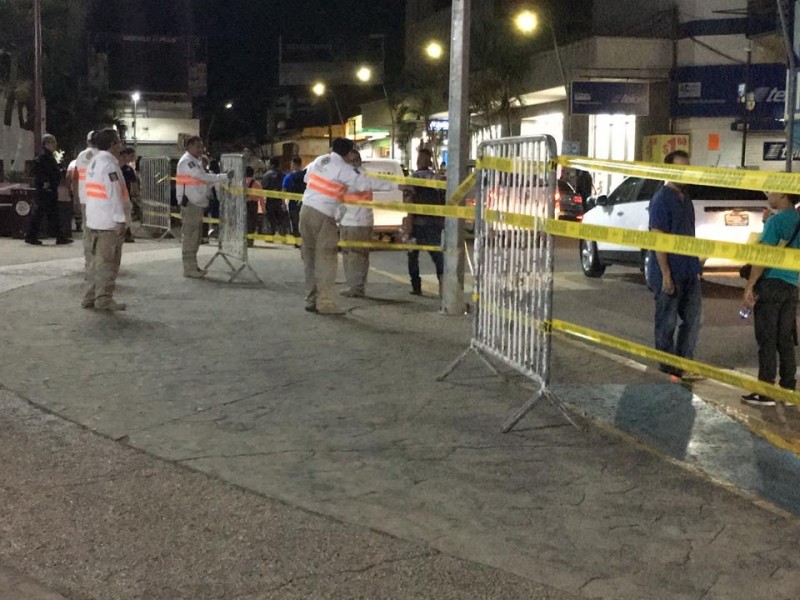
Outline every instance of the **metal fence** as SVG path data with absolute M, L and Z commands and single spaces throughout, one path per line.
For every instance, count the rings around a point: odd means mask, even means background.
M 171 199 L 171 166 L 170 159 L 166 157 L 142 157 L 139 165 L 140 177 L 140 189 L 142 209 L 142 226 L 162 232 L 161 239 L 171 233 L 170 203 Z
M 506 422 L 502 430 L 507 433 L 542 397 L 550 400 L 572 421 L 564 406 L 549 393 L 551 338 L 549 324 L 552 314 L 553 278 L 553 238 L 545 232 L 545 219 L 553 218 L 556 185 L 555 158 L 556 148 L 554 139 L 550 135 L 493 140 L 481 144 L 478 157 L 492 168 L 482 168 L 479 174 L 479 196 L 476 205 L 474 257 L 474 309 L 473 332 L 469 348 L 438 378 L 445 379 L 470 353 L 475 353 L 494 373 L 500 375 L 490 358 L 518 372 L 536 383 L 538 388 L 532 399 Z M 514 215 L 530 216 L 523 222 L 510 218 Z M 491 162 L 492 158 L 506 159 Z
M 264 283 L 248 263 L 247 229 L 245 175 L 245 160 L 242 154 L 223 154 L 220 160 L 221 172 L 233 171 L 235 177 L 227 184 L 216 185 L 220 202 L 220 226 L 218 251 L 205 267 L 207 269 L 220 256 L 229 267 L 231 272 L 229 282 L 233 281 L 247 268 L 258 281 Z M 232 264 L 231 259 L 241 262 L 240 266 L 236 267 Z

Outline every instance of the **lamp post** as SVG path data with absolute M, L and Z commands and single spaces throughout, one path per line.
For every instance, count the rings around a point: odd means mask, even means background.
M 469 48 L 470 44 L 471 0 L 453 0 L 451 33 L 449 97 L 448 107 L 449 119 L 449 140 L 447 170 L 447 199 L 452 198 L 461 181 L 467 176 L 467 162 L 469 154 L 469 127 L 470 121 L 468 95 L 470 72 Z M 444 241 L 444 271 L 441 306 L 443 314 L 452 316 L 463 315 L 465 311 L 464 294 L 465 240 L 464 221 L 448 217 L 445 224 Z M 438 44 L 438 51 L 431 42 L 425 52 L 434 59 L 443 54 L 443 48 Z
M 385 85 L 382 81 L 380 85 L 383 92 L 390 118 L 391 129 L 390 136 L 390 156 L 393 160 L 395 157 L 396 121 L 395 112 L 389 98 Z M 361 66 L 356 72 L 356 78 L 363 83 L 369 83 L 372 78 L 372 70 L 366 66 Z
M 514 19 L 514 23 L 517 30 L 524 35 L 531 35 L 535 33 L 539 26 L 539 18 L 536 13 L 528 9 L 524 9 L 517 13 Z M 546 22 L 551 34 L 555 56 L 564 88 L 569 95 L 568 81 L 561 57 L 560 49 L 551 18 L 545 18 Z
M 215 108 L 210 121 L 206 136 L 205 145 L 207 149 L 210 145 L 210 135 L 216 120 L 218 109 L 219 108 Z M 223 105 L 225 110 L 230 110 L 234 107 L 233 102 L 229 100 Z
M 131 96 L 133 103 L 133 130 L 134 150 L 138 156 L 138 147 L 137 124 L 138 106 L 138 102 L 141 97 L 139 92 L 134 92 Z
M 437 41 L 433 40 L 426 45 L 424 50 L 427 57 L 433 60 L 438 60 L 442 57 L 444 53 L 444 49 L 441 43 Z
M 34 153 L 36 157 L 41 149 L 43 112 L 42 110 L 43 94 L 42 87 L 42 44 L 41 21 L 41 0 L 33 0 L 34 18 L 34 111 Z

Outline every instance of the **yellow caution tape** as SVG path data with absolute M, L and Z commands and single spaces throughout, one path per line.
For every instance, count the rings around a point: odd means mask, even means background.
M 571 323 L 555 319 L 550 322 L 551 329 L 600 345 L 640 357 L 672 366 L 686 372 L 693 373 L 752 392 L 764 395 L 777 400 L 800 405 L 800 393 L 771 384 L 766 383 L 749 376 L 720 368 L 693 360 L 686 359 L 664 352 L 621 338 Z
M 729 259 L 739 264 L 750 264 L 796 271 L 800 271 L 800 250 L 759 244 L 743 244 L 689 237 L 685 236 L 602 226 L 550 219 L 544 227 L 547 232 L 553 235 L 577 239 L 583 239 L 607 242 L 620 245 L 683 255 Z
M 286 245 L 293 245 L 297 246 L 301 245 L 302 241 L 300 237 L 289 235 L 277 235 L 255 234 L 247 234 L 246 237 L 249 240 L 257 240 Z
M 404 185 L 444 190 L 447 188 L 447 181 L 442 179 L 427 179 L 393 175 L 380 173 L 364 169 L 363 174 L 370 177 Z
M 380 242 L 362 241 L 340 241 L 338 246 L 342 248 L 357 248 L 396 251 L 417 251 L 440 252 L 444 252 L 440 246 L 432 245 L 409 244 L 405 243 Z
M 451 197 L 447 199 L 447 205 L 458 205 L 463 201 L 469 191 L 474 187 L 476 180 L 476 176 L 475 172 L 472 172 L 461 182 Z
M 563 167 L 591 170 L 659 180 L 673 181 L 679 183 L 705 185 L 717 187 L 727 187 L 760 191 L 771 191 L 795 194 L 800 194 L 800 174 L 769 171 L 758 171 L 660 164 L 653 163 L 620 161 L 607 159 L 595 159 L 573 156 L 558 156 L 557 163 Z
M 682 358 L 672 354 L 657 350 L 641 344 L 572 323 L 556 319 L 547 322 L 534 319 L 529 315 L 480 301 L 480 295 L 473 293 L 473 301 L 478 303 L 478 310 L 486 310 L 500 314 L 506 319 L 520 322 L 527 327 L 534 325 L 538 328 L 548 331 L 555 331 L 632 355 L 668 365 L 686 372 L 695 373 L 704 377 L 748 391 L 758 393 L 777 400 L 800 405 L 800 393 L 758 380 L 750 376 L 713 366 L 694 360 Z
M 344 203 L 350 205 L 357 205 L 377 209 L 409 213 L 414 214 L 465 219 L 473 219 L 475 215 L 475 209 L 471 207 L 449 206 L 406 203 L 385 203 L 365 201 L 349 200 L 345 200 Z

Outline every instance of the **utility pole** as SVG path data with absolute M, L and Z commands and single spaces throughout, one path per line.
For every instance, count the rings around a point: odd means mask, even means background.
M 450 48 L 449 115 L 448 159 L 447 170 L 447 198 L 452 197 L 461 182 L 467 175 L 467 163 L 469 155 L 470 132 L 469 128 L 470 120 L 468 98 L 470 68 L 469 53 L 470 44 L 471 0 L 453 0 Z M 464 222 L 458 219 L 448 217 L 446 221 L 444 239 L 444 271 L 442 291 L 442 313 L 449 316 L 463 315 L 465 311 L 464 294 L 465 251 L 464 246 Z
M 798 2 L 793 2 L 785 0 L 776 0 L 784 39 L 786 48 L 789 70 L 787 90 L 786 111 L 787 124 L 786 133 L 786 172 L 792 172 L 793 168 L 794 139 L 795 121 L 798 112 L 797 99 L 797 79 L 798 75 L 797 64 L 797 45 L 798 41 L 789 26 L 790 22 L 790 10 L 792 16 L 796 16 Z
M 43 134 L 42 129 L 42 122 L 43 118 L 42 109 L 43 96 L 42 75 L 42 44 L 41 21 L 41 0 L 34 0 L 33 5 L 34 13 L 33 17 L 34 23 L 34 130 L 34 156 L 38 156 L 41 149 L 41 143 Z

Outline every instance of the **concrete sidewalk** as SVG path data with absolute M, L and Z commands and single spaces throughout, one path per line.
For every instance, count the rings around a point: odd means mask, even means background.
M 181 279 L 178 248 L 155 244 L 126 258 L 118 296 L 130 306 L 126 314 L 108 315 L 79 309 L 80 272 L 67 266 L 55 277 L 52 264 L 18 268 L 28 283 L 3 294 L 1 383 L 33 403 L 101 434 L 102 438 L 50 416 L 24 412 L 10 393 L 7 423 L 20 432 L 2 454 L 4 462 L 17 461 L 15 493 L 2 492 L 0 561 L 39 580 L 68 598 L 447 598 L 606 598 L 610 599 L 795 598 L 800 594 L 799 525 L 602 428 L 573 429 L 550 407 L 542 404 L 510 436 L 497 433 L 503 418 L 527 399 L 524 384 L 490 378 L 479 363 L 467 363 L 445 383 L 435 383 L 434 376 L 466 346 L 469 321 L 437 316 L 435 299 L 413 299 L 395 282 L 375 276 L 367 300 L 347 302 L 348 316 L 330 319 L 302 311 L 302 268 L 295 250 L 273 249 L 252 253 L 266 287 Z M 609 388 L 628 402 L 650 394 L 662 381 L 597 355 L 588 363 L 578 347 L 557 343 L 554 368 L 559 392 L 564 398 L 607 398 Z M 351 545 L 338 539 L 333 546 L 347 550 L 338 562 L 324 552 L 336 526 L 347 536 L 379 535 L 401 549 L 374 551 L 364 538 Z M 377 557 L 382 569 L 369 568 L 371 588 L 348 587 L 334 595 L 330 572 L 359 573 Z M 270 505 L 322 520 L 311 526 L 295 521 L 282 530 L 272 521 L 257 518 Z M 247 555 L 215 571 L 209 560 L 263 544 L 277 554 Z M 291 571 L 300 564 L 324 565 L 307 580 Z M 209 568 L 223 584 L 204 590 L 197 585 Z M 281 585 L 292 579 L 312 582 L 294 596 Z M 382 571 L 396 557 L 414 557 L 411 565 Z M 36 441 L 25 454 L 37 465 L 27 467 L 14 449 Z M 666 396 L 663 406 L 682 406 L 682 400 L 659 388 Z M 68 461 L 69 477 L 59 476 L 60 458 Z M 65 441 L 77 434 L 87 453 Z M 286 565 L 274 557 L 291 550 Z M 294 544 L 294 531 L 309 532 Z M 47 480 L 63 482 L 48 492 Z M 61 505 L 64 488 L 74 493 Z

